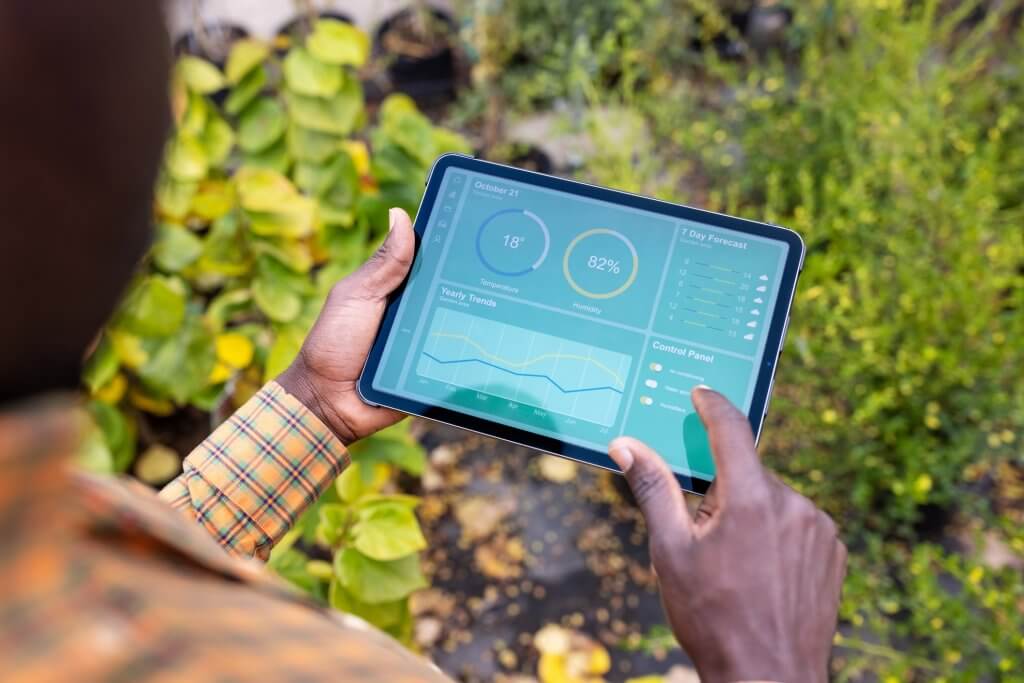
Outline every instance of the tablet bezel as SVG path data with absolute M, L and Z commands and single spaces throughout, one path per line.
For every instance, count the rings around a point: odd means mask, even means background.
M 417 254 L 445 173 L 454 168 L 635 208 L 674 218 L 692 221 L 786 243 L 789 247 L 749 411 L 747 415 L 756 440 L 760 435 L 789 318 L 789 314 L 798 277 L 803 265 L 805 246 L 797 232 L 780 226 L 735 217 L 486 161 L 459 154 L 445 154 L 435 161 L 428 176 L 425 192 L 415 219 Z M 357 385 L 359 393 L 365 402 L 455 426 L 620 473 L 619 469 L 606 453 L 455 410 L 378 390 L 372 386 L 372 379 L 377 373 L 386 343 L 394 324 L 401 299 L 409 278 L 389 298 L 385 314 Z M 673 472 L 682 489 L 704 495 L 711 481 Z

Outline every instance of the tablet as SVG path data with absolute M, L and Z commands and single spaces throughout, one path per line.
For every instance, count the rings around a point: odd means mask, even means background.
M 358 385 L 363 400 L 616 471 L 606 451 L 609 441 L 622 434 L 641 439 L 662 454 L 684 489 L 703 494 L 716 473 L 706 434 L 689 398 L 692 387 L 702 383 L 722 393 L 747 414 L 756 437 L 762 427 L 804 250 L 802 239 L 791 230 L 457 155 L 444 155 L 434 163 L 415 223 L 417 250 L 409 278 L 392 297 Z

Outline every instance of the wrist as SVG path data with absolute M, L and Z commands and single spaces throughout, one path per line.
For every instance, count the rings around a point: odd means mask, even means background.
M 336 408 L 319 387 L 315 378 L 308 368 L 300 352 L 291 365 L 280 374 L 275 380 L 287 393 L 297 400 L 330 430 L 346 447 L 355 441 L 356 437 Z

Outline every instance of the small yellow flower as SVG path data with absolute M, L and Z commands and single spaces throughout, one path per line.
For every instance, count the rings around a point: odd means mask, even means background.
M 1016 436 L 1015 436 L 1014 432 L 1008 429 L 1004 429 L 1000 434 L 1001 440 L 1006 444 L 1012 444 L 1015 440 Z
M 961 660 L 962 656 L 960 652 L 955 650 L 950 650 L 945 653 L 944 658 L 949 664 L 957 664 Z
M 998 448 L 1002 445 L 1002 441 L 998 433 L 990 433 L 987 437 L 987 443 L 990 448 Z
M 827 424 L 834 424 L 838 419 L 838 414 L 835 410 L 831 409 L 827 409 L 821 413 L 821 420 Z
M 968 575 L 968 580 L 971 584 L 976 586 L 980 583 L 984 576 L 984 570 L 981 566 L 977 566 L 972 569 Z
M 933 484 L 931 476 L 925 473 L 918 476 L 914 483 L 914 490 L 916 494 L 923 496 L 931 491 Z
M 944 620 L 939 617 L 934 617 L 930 620 L 930 624 L 933 629 L 937 631 L 941 629 L 944 625 Z
M 939 429 L 941 425 L 941 421 L 938 417 L 933 414 L 927 414 L 924 419 L 924 423 L 928 429 L 935 430 Z

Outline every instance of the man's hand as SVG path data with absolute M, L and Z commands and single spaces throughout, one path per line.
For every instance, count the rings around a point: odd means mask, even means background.
M 388 295 L 398 287 L 407 275 L 414 257 L 415 237 L 409 216 L 402 209 L 390 209 L 389 235 L 378 251 L 358 270 L 335 285 L 296 359 L 276 380 L 279 384 L 311 410 L 347 445 L 399 421 L 404 414 L 388 409 L 369 406 L 360 399 L 356 385 L 385 310 Z
M 708 432 L 717 468 L 717 478 L 693 520 L 689 515 L 681 490 L 663 459 L 639 441 L 626 437 L 612 441 L 609 453 L 624 472 L 646 520 L 650 536 L 650 552 L 668 619 L 675 635 L 694 662 L 703 682 L 712 683 L 761 680 L 796 683 L 825 681 L 847 558 L 833 521 L 806 498 L 789 488 L 761 466 L 747 419 L 721 395 L 704 387 L 692 392 L 692 400 Z

